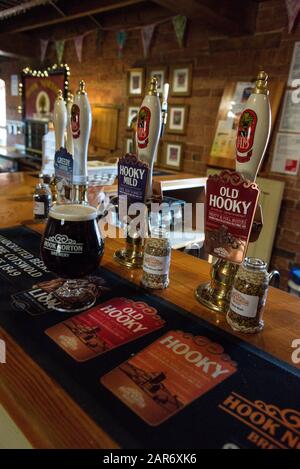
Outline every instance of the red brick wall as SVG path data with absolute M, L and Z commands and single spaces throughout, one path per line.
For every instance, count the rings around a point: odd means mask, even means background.
M 66 42 L 64 61 L 71 66 L 71 89 L 76 89 L 79 79 L 85 79 L 91 103 L 115 103 L 123 106 L 120 117 L 117 156 L 123 151 L 125 137 L 127 133 L 125 129 L 125 111 L 128 100 L 126 94 L 126 69 L 134 66 L 169 65 L 181 62 L 192 62 L 194 67 L 192 89 L 192 96 L 187 98 L 172 98 L 169 102 L 184 102 L 190 105 L 190 111 L 186 136 L 165 136 L 170 139 L 185 142 L 184 170 L 202 175 L 206 173 L 207 161 L 213 137 L 216 116 L 226 80 L 248 80 L 255 77 L 259 69 L 264 68 L 272 78 L 287 80 L 294 42 L 300 39 L 300 22 L 291 35 L 287 34 L 287 17 L 284 0 L 271 0 L 259 3 L 255 34 L 241 37 L 228 38 L 207 29 L 198 21 L 189 21 L 186 39 L 186 46 L 183 50 L 178 47 L 170 21 L 156 28 L 148 60 L 143 57 L 139 30 L 129 32 L 122 59 L 117 58 L 117 46 L 114 32 L 107 32 L 100 50 L 96 49 L 96 33 L 85 37 L 83 48 L 83 60 L 81 64 L 77 61 L 73 41 Z M 271 265 L 280 269 L 283 277 L 283 285 L 286 286 L 290 265 L 300 262 L 300 177 L 287 177 L 270 173 L 271 156 L 276 128 L 275 127 L 269 153 L 261 175 L 285 181 L 286 185 Z M 7 66 L 3 62 L 0 66 L 0 77 L 9 78 L 10 73 L 14 73 L 22 68 L 19 63 L 11 63 Z M 8 96 L 8 117 L 14 117 L 17 100 Z M 54 47 L 52 43 L 46 57 L 49 63 L 53 63 L 55 59 Z M 140 103 L 139 99 L 130 102 Z

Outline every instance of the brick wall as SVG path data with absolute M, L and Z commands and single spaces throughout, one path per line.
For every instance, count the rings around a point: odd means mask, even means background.
M 185 98 L 171 98 L 169 102 L 182 102 L 191 105 L 186 136 L 169 136 L 172 140 L 185 142 L 184 170 L 202 175 L 206 173 L 207 161 L 213 137 L 216 116 L 226 80 L 248 80 L 254 78 L 262 66 L 272 78 L 287 80 L 294 42 L 300 39 L 300 22 L 291 35 L 287 34 L 287 18 L 284 0 L 270 0 L 259 3 L 255 35 L 227 38 L 207 28 L 195 21 L 190 21 L 188 26 L 185 49 L 180 49 L 177 45 L 172 26 L 170 22 L 160 25 L 156 29 L 148 59 L 143 56 L 139 30 L 129 32 L 122 59 L 117 58 L 117 46 L 114 32 L 107 32 L 100 50 L 96 48 L 96 34 L 91 34 L 84 39 L 82 64 L 78 63 L 72 40 L 66 43 L 64 59 L 71 67 L 71 88 L 75 90 L 80 78 L 85 79 L 91 103 L 114 103 L 124 106 L 121 111 L 117 156 L 123 151 L 124 139 L 127 134 L 125 127 L 125 111 L 128 100 L 126 94 L 126 69 L 136 66 L 169 65 L 184 62 L 192 62 L 194 67 L 192 89 L 192 96 Z M 275 127 L 269 153 L 266 158 L 261 175 L 285 181 L 285 191 L 271 264 L 281 270 L 285 288 L 290 267 L 294 263 L 300 263 L 300 177 L 287 177 L 270 173 L 271 156 L 276 131 Z M 0 64 L 0 77 L 8 80 L 11 73 L 19 72 L 23 64 L 12 62 Z M 15 117 L 17 98 L 10 98 L 8 91 L 8 118 Z M 51 44 L 47 54 L 47 64 L 55 62 L 54 44 Z M 61 29 L 56 33 L 63 38 L 66 33 Z M 135 100 L 129 102 L 139 104 L 141 100 Z

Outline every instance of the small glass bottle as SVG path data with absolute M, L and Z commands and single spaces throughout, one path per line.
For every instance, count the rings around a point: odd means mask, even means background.
M 57 199 L 57 194 L 56 179 L 55 174 L 53 174 L 50 179 L 49 186 L 52 196 L 52 202 L 53 204 L 56 203 Z
M 40 222 L 45 221 L 48 217 L 48 213 L 52 204 L 52 194 L 48 184 L 44 183 L 43 177 L 40 176 L 40 182 L 36 185 L 34 194 L 33 195 L 33 213 L 35 222 Z
M 171 246 L 169 238 L 169 234 L 165 228 L 165 227 L 152 228 L 151 237 L 146 239 L 144 250 L 143 265 L 143 274 L 141 282 L 146 288 L 157 289 L 165 289 L 169 284 L 169 273 L 171 253 Z
M 247 257 L 239 268 L 234 281 L 230 301 L 230 307 L 227 316 L 227 321 L 233 330 L 248 333 L 254 333 L 262 330 L 264 326 L 264 322 L 262 318 L 266 300 L 270 277 L 266 269 L 266 264 L 262 259 Z

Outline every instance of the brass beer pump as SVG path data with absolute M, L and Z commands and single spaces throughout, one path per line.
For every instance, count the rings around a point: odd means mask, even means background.
M 245 109 L 249 108 L 255 112 L 258 117 L 258 127 L 255 134 L 252 155 L 249 161 L 245 162 L 240 158 L 236 162 L 236 169 L 242 176 L 251 181 L 255 182 L 258 171 L 263 159 L 270 135 L 271 115 L 267 85 L 268 75 L 262 71 L 257 75 L 256 85 L 246 104 Z M 215 257 L 212 264 L 210 274 L 211 278 L 210 282 L 200 284 L 195 291 L 195 295 L 198 301 L 208 308 L 216 312 L 227 313 L 229 306 L 230 298 L 234 280 L 239 264 L 233 263 L 225 259 Z M 256 211 L 250 235 L 249 242 L 255 242 L 258 238 L 263 225 L 262 214 L 260 205 L 258 205 Z
M 233 282 L 238 268 L 238 264 L 235 264 L 223 259 L 216 258 L 212 264 L 211 269 L 211 278 L 210 282 L 199 285 L 195 291 L 195 295 L 198 301 L 205 306 L 210 309 L 217 312 L 226 313 L 228 309 Z
M 132 128 L 134 135 L 133 139 L 134 143 L 133 147 L 136 151 L 139 160 L 147 164 L 149 169 L 148 175 L 146 195 L 146 204 L 145 211 L 148 212 L 144 218 L 144 223 L 148 223 L 148 215 L 150 212 L 152 197 L 152 177 L 154 160 L 157 153 L 158 145 L 161 134 L 162 124 L 162 116 L 161 107 L 157 85 L 157 79 L 153 76 L 150 82 L 148 91 L 139 110 L 148 111 L 149 118 L 148 143 L 139 147 L 139 112 L 136 120 L 132 124 Z M 143 263 L 143 246 L 144 240 L 142 236 L 133 229 L 129 228 L 126 234 L 126 244 L 124 248 L 116 251 L 113 258 L 120 264 L 125 266 L 130 269 L 141 268 Z M 149 227 L 145 226 L 140 229 L 147 233 Z M 120 211 L 120 202 L 118 205 Z

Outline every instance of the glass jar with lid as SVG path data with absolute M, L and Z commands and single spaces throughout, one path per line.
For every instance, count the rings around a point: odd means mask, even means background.
M 171 246 L 169 237 L 169 233 L 164 225 L 162 226 L 156 227 L 151 230 L 151 237 L 146 239 L 144 250 L 143 267 L 143 274 L 141 282 L 143 286 L 153 289 L 165 289 L 169 284 L 169 274 L 171 251 Z
M 227 321 L 233 330 L 249 333 L 254 333 L 262 330 L 264 326 L 263 315 L 270 280 L 275 275 L 279 277 L 278 271 L 273 271 L 269 274 L 266 269 L 267 265 L 264 261 L 258 258 L 250 257 L 246 257 L 239 269 L 234 280 L 230 301 L 230 306 L 227 315 Z

